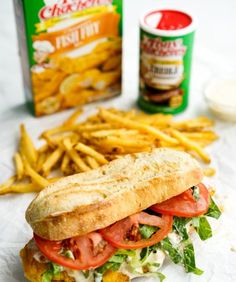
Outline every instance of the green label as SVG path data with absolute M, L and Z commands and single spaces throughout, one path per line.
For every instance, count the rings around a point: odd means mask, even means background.
M 188 98 L 191 70 L 192 50 L 193 46 L 194 32 L 181 36 L 171 37 L 159 36 L 148 33 L 141 29 L 140 38 L 140 95 L 138 103 L 140 107 L 149 112 L 177 113 L 183 111 L 186 107 L 188 103 Z

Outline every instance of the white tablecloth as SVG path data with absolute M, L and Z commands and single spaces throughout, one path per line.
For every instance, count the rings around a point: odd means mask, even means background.
M 138 15 L 142 13 L 143 9 L 168 6 L 190 10 L 194 14 L 198 16 L 199 25 L 195 48 L 190 105 L 186 112 L 176 117 L 178 119 L 200 115 L 209 115 L 203 96 L 203 90 L 205 85 L 210 78 L 231 73 L 236 70 L 236 41 L 233 35 L 233 29 L 236 25 L 236 19 L 235 14 L 236 4 L 234 0 L 217 1 L 213 0 L 176 1 L 140 0 L 136 1 L 126 0 L 125 5 L 125 45 L 124 68 L 124 90 L 122 96 L 107 102 L 99 103 L 105 106 L 114 106 L 122 108 L 129 108 L 135 105 L 137 95 L 138 51 Z M 198 267 L 204 270 L 204 275 L 198 276 L 184 273 L 182 268 L 172 264 L 165 264 L 163 270 L 167 277 L 166 281 L 179 282 L 196 281 L 227 282 L 236 281 L 236 151 L 235 147 L 236 141 L 236 124 L 225 123 L 216 121 L 216 130 L 221 138 L 208 149 L 213 159 L 212 166 L 218 170 L 215 177 L 206 181 L 217 188 L 217 200 L 224 208 L 224 213 L 219 221 L 212 221 L 215 236 L 203 243 L 196 238 L 194 242 Z M 16 49 L 16 37 L 11 2 L 7 0 L 2 0 L 0 14 L 0 61 L 1 65 L 0 74 L 0 182 L 14 173 L 12 161 L 12 155 L 17 147 L 19 132 L 19 124 L 24 122 L 28 130 L 37 144 L 37 138 L 40 132 L 57 124 L 69 115 L 71 111 L 37 119 L 31 116 L 23 103 L 24 99 L 21 81 L 19 62 Z M 27 206 L 35 195 L 29 194 L 27 195 L 8 195 L 0 198 L 0 282 L 13 282 L 24 281 L 23 274 L 18 252 L 31 237 L 33 233 L 23 217 Z M 95 105 L 88 105 L 86 109 L 86 114 L 92 113 Z

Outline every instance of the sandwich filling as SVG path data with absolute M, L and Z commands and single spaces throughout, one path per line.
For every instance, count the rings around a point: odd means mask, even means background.
M 108 273 L 115 272 L 122 276 L 113 279 L 113 281 L 129 281 L 129 279 L 140 276 L 151 276 L 158 277 L 161 282 L 165 277 L 160 271 L 162 265 L 166 257 L 176 264 L 180 264 L 184 266 L 185 271 L 199 275 L 204 272 L 196 267 L 193 245 L 191 241 L 191 233 L 196 231 L 202 241 L 212 237 L 212 231 L 209 223 L 207 217 L 219 218 L 221 213 L 219 209 L 211 197 L 207 188 L 202 183 L 189 189 L 183 193 L 161 203 L 152 206 L 147 210 L 137 213 L 119 221 L 103 229 L 95 231 L 83 236 L 79 236 L 61 241 L 51 241 L 41 238 L 34 233 L 34 241 L 39 251 L 35 253 L 34 258 L 47 265 L 47 270 L 41 275 L 41 282 L 51 282 L 60 272 L 65 272 L 76 281 L 93 281 L 97 282 L 102 281 L 106 282 L 112 280 L 106 280 Z

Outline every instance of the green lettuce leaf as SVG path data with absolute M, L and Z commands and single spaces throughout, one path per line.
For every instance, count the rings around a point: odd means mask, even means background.
M 165 239 L 160 242 L 161 246 L 161 247 L 165 252 L 166 253 L 167 253 L 170 259 L 176 264 L 180 263 L 182 259 L 182 257 L 178 249 L 173 246 L 168 237 L 165 238 Z
M 197 275 L 201 275 L 203 272 L 203 271 L 197 268 L 195 262 L 195 257 L 193 243 L 192 245 L 191 241 L 188 241 L 183 250 L 183 264 L 186 272 L 191 272 Z
M 207 216 L 212 217 L 216 219 L 217 219 L 221 216 L 221 212 L 219 208 L 213 200 L 214 199 L 210 198 L 210 203 L 207 213 L 204 215 Z
M 125 252 L 122 254 L 117 252 L 117 253 L 110 258 L 105 264 L 95 270 L 99 273 L 102 274 L 109 270 L 116 271 L 120 268 L 121 264 L 126 260 L 127 256 L 127 254 L 125 254 Z
M 210 225 L 206 217 L 202 216 L 204 217 L 199 217 L 193 218 L 192 222 L 195 229 L 199 236 L 201 240 L 206 240 L 212 237 L 212 230 Z
M 186 225 L 191 219 L 189 218 L 178 217 L 174 217 L 173 227 L 176 232 L 180 235 L 183 241 L 187 240 L 189 237 L 187 232 Z
M 61 266 L 55 263 L 50 263 L 49 269 L 43 273 L 41 281 L 44 282 L 51 282 L 54 276 L 58 274 L 64 270 L 65 269 Z
M 151 237 L 158 229 L 158 227 L 146 225 L 143 225 L 139 227 L 139 230 L 141 235 L 143 239 L 147 239 Z

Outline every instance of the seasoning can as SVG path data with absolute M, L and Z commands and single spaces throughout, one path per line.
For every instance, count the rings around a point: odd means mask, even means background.
M 184 111 L 188 104 L 189 88 L 191 73 L 191 66 L 195 27 L 195 23 L 192 17 L 188 14 L 184 12 L 175 10 L 157 10 L 146 13 L 141 19 L 140 24 L 140 71 L 139 94 L 138 104 L 140 108 L 147 112 L 154 113 L 159 112 L 171 114 L 175 114 Z

